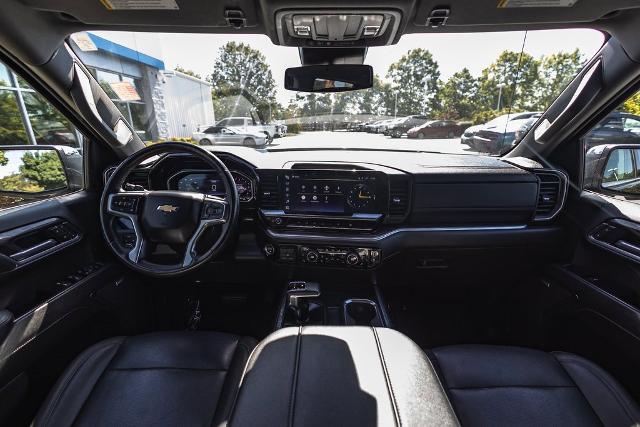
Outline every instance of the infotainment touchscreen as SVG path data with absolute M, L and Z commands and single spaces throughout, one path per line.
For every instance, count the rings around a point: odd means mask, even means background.
M 369 173 L 328 173 L 331 171 L 306 171 L 298 173 L 284 174 L 284 210 L 288 213 L 293 213 L 325 215 L 334 215 L 360 213 L 377 213 L 381 211 L 379 207 L 381 195 L 379 189 L 380 185 L 377 175 Z

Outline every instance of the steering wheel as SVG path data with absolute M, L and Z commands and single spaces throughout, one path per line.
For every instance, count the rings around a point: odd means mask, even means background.
M 184 274 L 215 258 L 229 241 L 238 225 L 239 199 L 233 178 L 226 166 L 213 154 L 200 147 L 188 143 L 167 142 L 146 147 L 124 160 L 109 177 L 102 194 L 100 205 L 100 216 L 103 234 L 108 244 L 117 257 L 132 269 L 144 274 L 163 277 Z M 226 190 L 224 198 L 200 193 L 177 191 L 125 191 L 123 186 L 130 172 L 142 162 L 152 157 L 176 152 L 189 154 L 203 161 L 219 174 Z M 115 228 L 122 219 L 130 220 L 132 228 L 123 233 Z M 165 247 L 164 255 L 154 254 L 155 249 Z M 167 256 L 166 248 L 170 248 L 174 252 Z

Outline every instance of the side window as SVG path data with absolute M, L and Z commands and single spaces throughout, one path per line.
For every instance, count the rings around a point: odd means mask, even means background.
M 82 137 L 69 120 L 44 98 L 6 66 L 0 62 L 0 210 L 57 196 L 82 189 L 83 183 Z
M 230 119 L 227 125 L 230 126 L 244 126 L 244 120 L 242 119 Z

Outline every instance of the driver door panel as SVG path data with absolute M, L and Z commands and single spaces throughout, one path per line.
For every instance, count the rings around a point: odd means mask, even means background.
M 0 424 L 30 394 L 39 391 L 39 379 L 31 372 L 47 365 L 56 372 L 54 360 L 67 360 L 66 354 L 72 357 L 74 351 L 88 344 L 80 330 L 89 327 L 96 307 L 90 296 L 100 289 L 119 280 L 120 269 L 104 262 L 96 262 L 98 242 L 96 199 L 85 190 L 65 196 L 43 201 L 0 213 L 0 255 L 2 262 L 0 277 L 0 318 L 5 319 L 0 336 L 0 402 Z

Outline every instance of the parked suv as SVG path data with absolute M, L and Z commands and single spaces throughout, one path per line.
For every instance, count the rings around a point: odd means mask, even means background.
M 420 126 L 415 127 L 408 130 L 407 135 L 410 138 L 416 138 L 420 139 L 429 138 L 452 138 L 459 137 L 468 124 L 461 124 L 454 121 L 446 120 L 437 120 L 433 121 L 430 121 Z
M 404 134 L 410 129 L 421 125 L 425 123 L 429 120 L 427 116 L 421 115 L 411 115 L 398 120 L 399 121 L 388 127 L 387 134 L 393 138 L 400 138 Z
M 587 149 L 604 144 L 630 144 L 640 143 L 640 116 L 628 113 L 616 111 L 610 114 L 585 136 L 584 139 Z
M 474 148 L 474 137 L 479 131 L 489 129 L 497 129 L 500 127 L 504 128 L 507 123 L 513 120 L 517 120 L 528 119 L 535 116 L 538 117 L 541 112 L 521 112 L 519 113 L 506 114 L 497 117 L 483 124 L 475 125 L 467 128 L 463 133 L 461 138 L 461 142 Z

